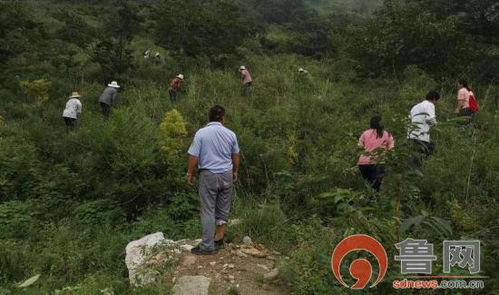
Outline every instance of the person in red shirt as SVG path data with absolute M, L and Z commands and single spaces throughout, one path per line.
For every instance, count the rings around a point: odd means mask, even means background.
M 363 178 L 367 180 L 375 191 L 379 192 L 384 172 L 384 161 L 383 159 L 387 150 L 394 148 L 394 140 L 392 135 L 386 131 L 384 129 L 381 123 L 381 116 L 373 116 L 370 121 L 370 129 L 363 132 L 359 139 L 359 146 L 364 149 L 364 153 L 359 157 L 358 166 Z

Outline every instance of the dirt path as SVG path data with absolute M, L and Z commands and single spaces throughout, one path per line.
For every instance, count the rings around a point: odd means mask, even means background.
M 250 246 L 231 244 L 227 244 L 225 249 L 220 250 L 216 255 L 206 256 L 198 256 L 185 252 L 180 259 L 180 264 L 177 268 L 174 275 L 177 278 L 188 275 L 190 276 L 199 275 L 205 276 L 211 280 L 209 294 L 216 295 L 230 294 L 251 295 L 280 295 L 289 294 L 285 285 L 279 282 L 277 277 L 269 279 L 269 275 L 276 266 L 276 261 L 281 255 L 276 252 L 271 255 L 262 246 Z

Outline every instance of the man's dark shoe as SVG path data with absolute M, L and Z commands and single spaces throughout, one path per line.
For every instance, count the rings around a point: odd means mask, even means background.
M 215 250 L 210 250 L 212 251 L 206 250 L 202 250 L 199 245 L 191 249 L 191 253 L 197 255 L 213 255 L 217 253 L 219 251 Z
M 222 240 L 214 241 L 215 249 L 217 250 L 222 249 L 226 248 L 225 247 L 224 239 L 220 239 Z

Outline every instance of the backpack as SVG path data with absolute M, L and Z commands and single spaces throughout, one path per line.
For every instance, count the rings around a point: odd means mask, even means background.
M 478 111 L 479 110 L 479 106 L 477 101 L 473 93 L 470 92 L 469 101 L 469 107 L 471 112 L 474 113 Z

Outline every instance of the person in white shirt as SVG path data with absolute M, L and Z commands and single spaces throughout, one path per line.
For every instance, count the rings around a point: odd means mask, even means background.
M 413 163 L 419 167 L 421 164 L 423 159 L 427 157 L 433 153 L 435 148 L 434 144 L 430 139 L 430 131 L 431 127 L 436 125 L 437 123 L 435 111 L 435 104 L 440 98 L 440 94 L 435 91 L 430 91 L 426 96 L 426 100 L 416 105 L 411 109 L 409 117 L 411 121 L 411 125 L 408 131 L 408 138 L 413 141 L 419 153 L 413 159 Z
M 82 105 L 79 99 L 81 97 L 79 93 L 77 92 L 72 92 L 72 94 L 67 102 L 62 116 L 63 116 L 66 126 L 66 131 L 69 132 L 74 130 L 76 126 L 76 122 L 79 114 L 81 114 L 82 109 Z

